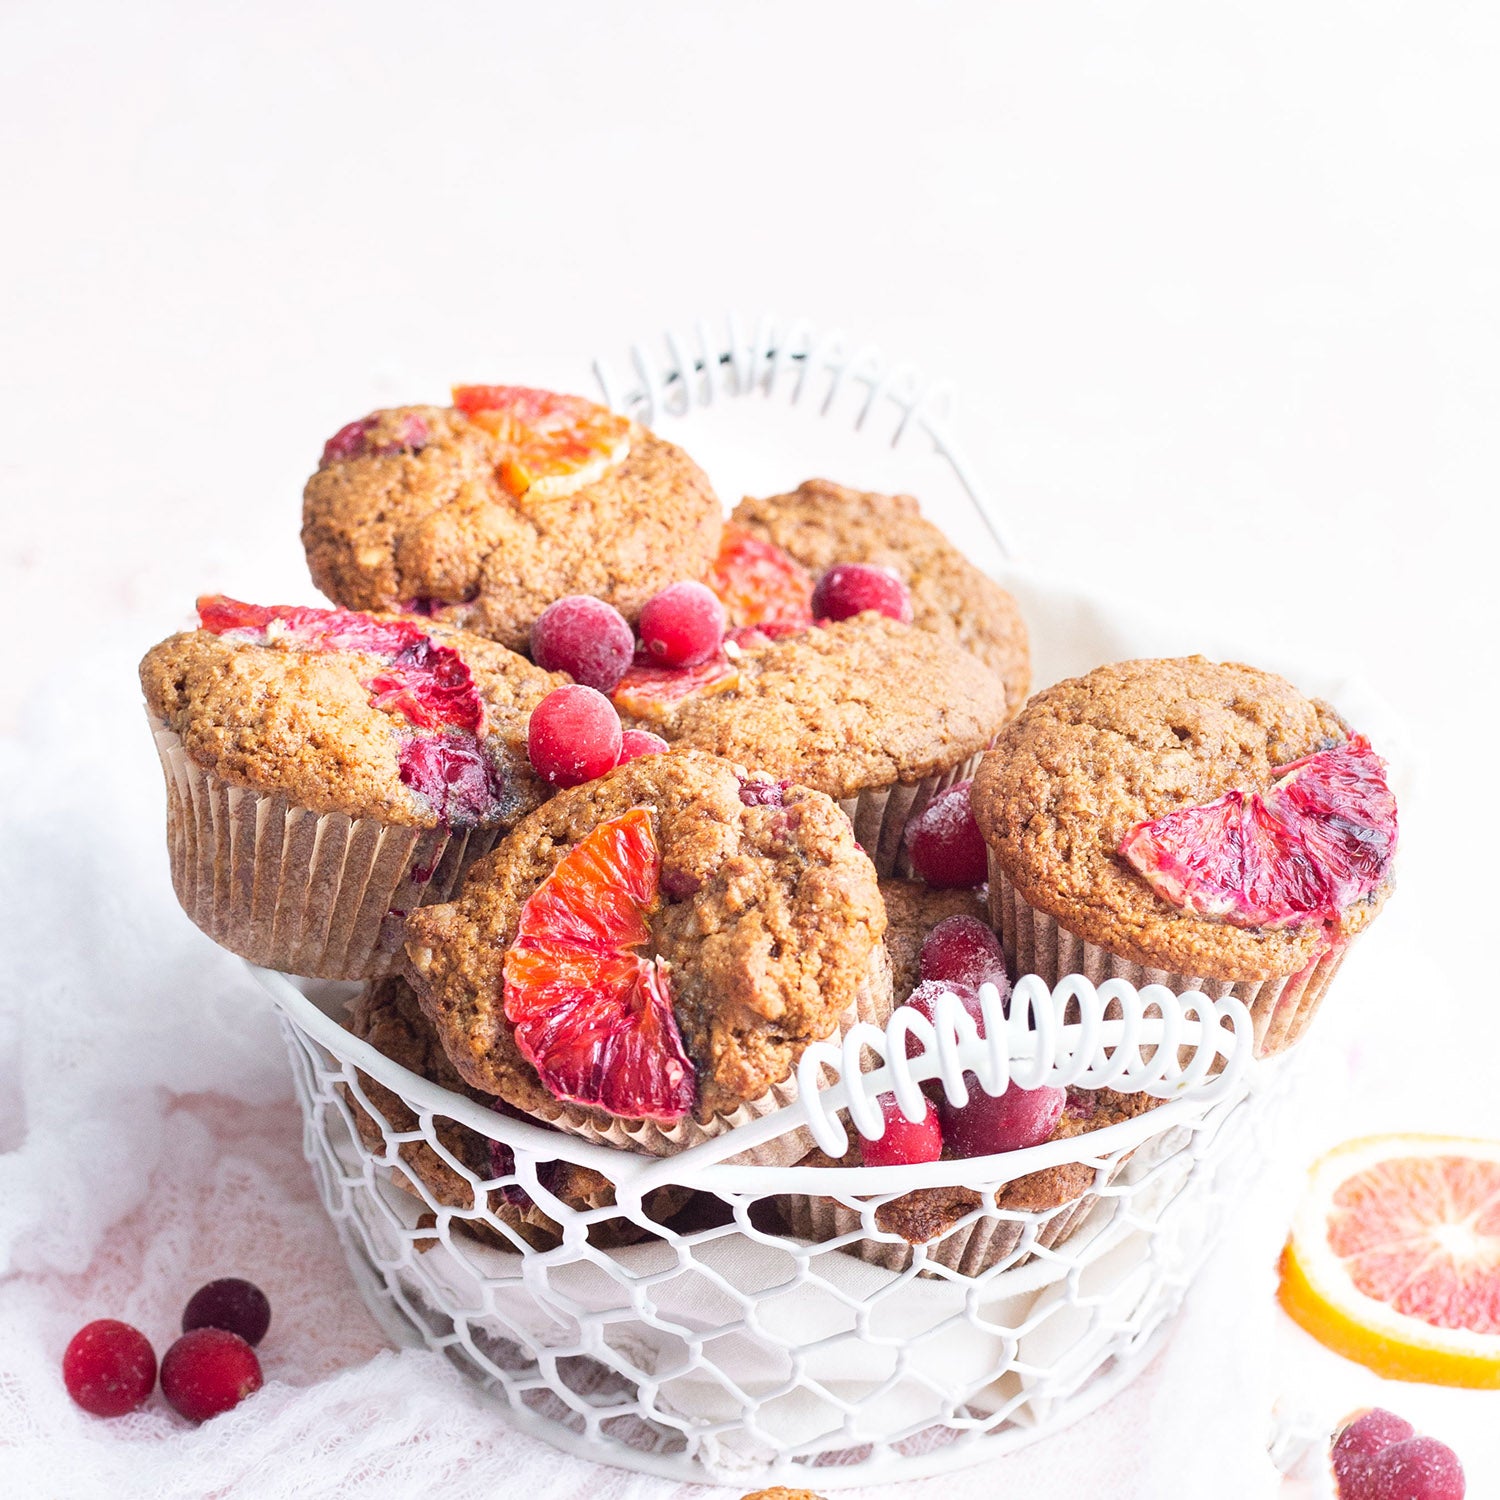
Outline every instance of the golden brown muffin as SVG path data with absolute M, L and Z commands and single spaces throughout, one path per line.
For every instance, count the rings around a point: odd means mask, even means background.
M 508 449 L 488 427 L 458 409 L 422 406 L 382 410 L 338 433 L 305 489 L 302 537 L 313 581 L 327 596 L 353 609 L 394 610 L 414 607 L 519 650 L 526 650 L 532 621 L 550 604 L 566 594 L 591 594 L 613 605 L 633 622 L 644 602 L 669 583 L 701 577 L 717 553 L 722 524 L 722 510 L 704 474 L 683 451 L 636 424 L 629 424 L 625 457 L 564 494 L 536 484 L 518 497 L 500 480 Z
M 1028 635 L 1014 598 L 970 562 L 921 512 L 918 502 L 910 496 L 862 492 L 825 480 L 813 479 L 789 493 L 761 499 L 747 498 L 734 510 L 730 522 L 782 548 L 816 575 L 843 561 L 890 567 L 902 578 L 911 594 L 914 624 L 970 651 L 1003 680 L 1010 713 L 1019 709 L 1031 688 Z
M 568 1129 L 605 1130 L 623 1120 L 657 1126 L 643 1149 L 679 1150 L 685 1125 L 718 1126 L 788 1082 L 806 1045 L 836 1032 L 847 1013 L 881 1020 L 889 1008 L 889 974 L 881 941 L 886 921 L 874 872 L 839 808 L 820 793 L 756 778 L 717 756 L 681 750 L 634 760 L 598 780 L 558 793 L 472 870 L 457 901 L 411 914 L 406 947 L 422 1002 L 456 1067 L 470 1084 Z

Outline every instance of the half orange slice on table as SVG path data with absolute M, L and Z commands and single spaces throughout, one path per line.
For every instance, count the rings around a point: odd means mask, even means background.
M 1279 1299 L 1290 1316 L 1324 1345 L 1387 1378 L 1475 1388 L 1500 1388 L 1500 1142 L 1426 1135 L 1390 1135 L 1351 1140 L 1325 1155 L 1311 1169 L 1309 1186 L 1282 1257 Z

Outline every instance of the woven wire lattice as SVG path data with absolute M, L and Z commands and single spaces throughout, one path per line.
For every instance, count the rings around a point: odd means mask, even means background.
M 396 1342 L 441 1351 L 538 1437 L 591 1458 L 678 1479 L 796 1483 L 829 1489 L 951 1469 L 1035 1440 L 1098 1406 L 1145 1364 L 1255 1165 L 1253 1142 L 1285 1081 L 1284 1064 L 1216 1061 L 1160 1087 L 1156 1108 L 1006 1157 L 912 1168 L 748 1167 L 726 1160 L 734 1143 L 721 1139 L 665 1161 L 610 1149 L 507 1116 L 400 1066 L 346 1029 L 351 990 L 255 971 L 280 1006 L 317 1187 L 369 1308 Z M 722 336 L 703 327 L 594 367 L 605 400 L 647 424 L 691 422 L 709 406 L 744 410 L 754 431 L 774 431 L 777 409 L 811 412 L 883 448 L 920 448 L 933 462 L 933 481 L 969 502 L 1002 555 L 1010 553 L 1003 521 L 952 437 L 952 393 L 867 348 L 796 322 L 730 323 Z M 1104 1059 L 1121 1044 L 1095 1028 L 1072 1042 Z M 995 1070 L 1029 1086 L 1026 1060 L 989 1059 Z M 1068 1080 L 1099 1086 L 1082 1056 Z M 804 1074 L 803 1102 L 826 1082 Z M 986 1069 L 971 1036 L 967 1061 Z M 1176 1056 L 1176 1031 L 1156 1053 Z

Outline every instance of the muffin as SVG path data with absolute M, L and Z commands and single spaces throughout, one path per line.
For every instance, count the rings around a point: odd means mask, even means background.
M 355 979 L 382 973 L 399 949 L 401 919 L 414 907 L 448 898 L 462 869 L 542 801 L 550 789 L 532 772 L 525 749 L 528 713 L 547 692 L 565 681 L 490 641 L 429 621 L 284 606 L 263 607 L 215 597 L 199 601 L 201 628 L 173 636 L 148 652 L 139 674 L 167 783 L 169 849 L 174 887 L 186 913 L 208 936 L 255 963 L 312 977 Z
M 982 891 L 973 889 L 934 890 L 918 880 L 887 878 L 879 882 L 887 919 L 885 943 L 891 967 L 893 996 L 899 1001 L 904 1000 L 921 981 L 920 958 L 923 941 L 932 928 L 948 917 L 964 915 L 988 924 L 987 901 Z
M 717 553 L 722 525 L 722 509 L 703 473 L 684 452 L 643 427 L 580 398 L 514 387 L 458 387 L 453 408 L 422 406 L 383 410 L 345 427 L 326 444 L 320 466 L 305 487 L 302 536 L 313 581 L 328 597 L 349 608 L 380 611 L 415 609 L 524 652 L 533 621 L 549 604 L 566 595 L 591 594 L 618 608 L 632 623 L 649 597 L 676 580 L 701 578 Z
M 367 986 L 351 1006 L 348 1029 L 393 1062 L 444 1089 L 493 1108 L 498 1102 L 466 1085 L 446 1057 L 409 984 L 394 975 Z M 412 1139 L 397 1146 L 401 1165 L 390 1167 L 393 1182 L 425 1203 L 469 1212 L 476 1207 L 473 1185 L 426 1139 Z M 422 1128 L 418 1116 L 400 1096 L 361 1072 L 358 1076 L 360 1094 L 344 1089 L 357 1134 L 367 1150 L 379 1156 L 388 1151 L 388 1135 L 418 1134 Z M 433 1115 L 432 1133 L 440 1147 L 481 1181 L 515 1172 L 510 1149 L 443 1115 Z M 562 1243 L 562 1230 L 519 1185 L 490 1191 L 483 1206 L 527 1244 L 542 1251 Z M 614 1206 L 614 1186 L 596 1171 L 560 1159 L 538 1165 L 539 1180 L 558 1198 L 580 1211 Z M 623 1217 L 597 1223 L 590 1228 L 589 1241 L 602 1248 L 636 1243 L 648 1232 Z M 502 1250 L 515 1250 L 515 1240 L 483 1220 L 457 1217 L 450 1221 L 464 1233 Z M 645 1204 L 652 1218 L 666 1219 L 681 1208 L 690 1194 L 670 1185 L 646 1195 Z
M 1253 668 L 1192 658 L 1112 664 L 1039 693 L 1002 734 L 976 775 L 971 804 L 989 851 L 991 912 L 1013 973 L 1037 972 L 1049 984 L 1077 971 L 1097 983 L 1112 977 L 1242 999 L 1254 1018 L 1258 1052 L 1272 1053 L 1294 1042 L 1310 1019 L 1353 938 L 1372 920 L 1391 891 L 1397 808 L 1383 779 L 1383 764 L 1329 705 L 1307 699 L 1282 678 Z
M 910 591 L 914 624 L 971 652 L 1004 681 L 1009 712 L 1014 713 L 1024 702 L 1031 686 L 1027 630 L 1014 599 L 963 555 L 936 526 L 922 516 L 918 502 L 910 496 L 862 492 L 825 480 L 813 479 L 789 493 L 761 499 L 745 498 L 732 513 L 727 535 L 742 531 L 782 549 L 815 576 L 838 563 L 865 563 L 894 569 Z M 736 624 L 758 623 L 749 619 L 735 619 Z
M 470 1085 L 548 1123 L 605 1142 L 666 1156 L 794 1099 L 796 1062 L 809 1043 L 834 1036 L 855 1018 L 881 1024 L 890 1011 L 890 982 L 882 942 L 885 917 L 874 872 L 837 805 L 818 792 L 753 776 L 719 757 L 679 750 L 631 761 L 597 780 L 557 793 L 471 870 L 456 901 L 411 913 L 405 946 L 421 1001 L 454 1065 Z M 783 1165 L 803 1155 L 812 1141 L 805 1128 L 773 1141 L 747 1159 Z
M 1124 1162 L 1101 1168 L 1083 1160 L 1073 1160 L 1019 1177 L 990 1191 L 961 1186 L 919 1188 L 895 1198 L 875 1210 L 874 1223 L 883 1234 L 899 1237 L 898 1241 L 861 1238 L 839 1248 L 846 1253 L 894 1271 L 905 1270 L 914 1260 L 914 1246 L 926 1245 L 925 1262 L 974 1278 L 1006 1261 L 1008 1269 L 1024 1264 L 1037 1249 L 1056 1248 L 1083 1223 L 1099 1200 L 1100 1173 L 1108 1180 Z M 1067 1102 L 1049 1140 L 1075 1139 L 1143 1113 L 1161 1102 L 1146 1095 L 1068 1089 Z M 836 1198 L 799 1194 L 777 1199 L 782 1225 L 794 1237 L 819 1243 L 862 1231 L 861 1212 Z M 850 1150 L 837 1160 L 814 1148 L 798 1165 L 818 1167 L 862 1165 L 860 1139 L 852 1129 Z M 1028 1215 L 1026 1219 L 996 1217 L 997 1212 Z M 1030 1225 L 1034 1225 L 1031 1241 L 1022 1248 Z M 953 1150 L 945 1148 L 944 1159 L 954 1159 Z
M 977 760 L 1007 719 L 1005 687 L 973 655 L 932 633 L 868 611 L 851 619 L 772 642 L 763 638 L 731 657 L 716 679 L 679 697 L 652 697 L 655 681 L 673 675 L 650 667 L 631 670 L 613 697 L 626 723 L 656 732 L 672 743 L 700 749 L 826 794 L 841 804 L 854 823 L 856 836 L 883 876 L 898 871 L 904 860 L 902 837 L 908 820 L 919 815 L 936 793 L 972 774 Z

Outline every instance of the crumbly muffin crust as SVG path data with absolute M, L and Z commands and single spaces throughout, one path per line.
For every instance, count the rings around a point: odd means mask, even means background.
M 382 669 L 380 659 L 360 652 L 299 650 L 282 642 L 260 645 L 200 629 L 178 634 L 154 647 L 141 662 L 140 680 L 149 710 L 180 736 L 187 754 L 198 764 L 234 785 L 265 794 L 279 794 L 317 813 L 337 812 L 403 826 L 436 827 L 441 820 L 431 804 L 402 782 L 399 765 L 403 720 L 371 705 L 370 679 Z M 434 641 L 459 652 L 485 705 L 485 729 L 479 741 L 499 776 L 500 802 L 484 826 L 508 826 L 543 801 L 551 789 L 532 772 L 527 753 L 527 720 L 536 702 L 569 678 L 546 672 L 494 642 L 432 621 L 421 624 Z
M 348 1029 L 392 1061 L 443 1088 L 490 1107 L 495 1100 L 468 1085 L 447 1058 L 409 983 L 394 975 L 367 986 L 350 1006 Z M 432 1200 L 445 1207 L 472 1208 L 474 1193 L 470 1183 L 425 1139 L 402 1143 L 397 1151 L 405 1167 L 425 1186 Z M 593 1170 L 561 1159 L 554 1162 L 546 1186 L 559 1198 L 580 1210 L 611 1206 L 615 1201 L 613 1184 Z M 432 1129 L 442 1147 L 482 1181 L 494 1176 L 489 1139 L 450 1118 L 435 1114 Z M 561 1228 L 534 1203 L 513 1203 L 492 1192 L 487 1207 L 535 1248 L 548 1249 L 562 1240 Z M 418 1117 L 396 1094 L 362 1072 L 358 1074 L 361 1091 L 391 1133 L 404 1134 L 420 1129 Z M 379 1123 L 352 1092 L 346 1094 L 359 1136 L 369 1151 L 384 1152 L 387 1141 Z M 589 1238 L 608 1244 L 630 1243 L 644 1235 L 626 1219 L 595 1225 Z M 515 1246 L 483 1221 L 455 1220 L 467 1233 L 507 1250 Z M 687 1193 L 668 1187 L 667 1210 L 680 1206 Z M 397 1170 L 393 1180 L 419 1197 L 416 1187 Z
M 702 470 L 681 450 L 638 425 L 632 426 L 629 454 L 613 471 L 563 497 L 513 499 L 496 480 L 497 446 L 494 436 L 453 408 L 401 407 L 375 413 L 364 454 L 328 463 L 308 480 L 304 493 L 302 538 L 314 584 L 346 608 L 394 611 L 420 599 L 444 620 L 525 651 L 532 622 L 548 605 L 564 595 L 583 593 L 605 599 L 633 621 L 648 598 L 673 581 L 703 576 L 718 550 L 722 510 Z M 425 437 L 419 448 L 403 441 L 416 421 Z
M 1347 739 L 1349 729 L 1331 706 L 1305 698 L 1285 679 L 1244 665 L 1191 658 L 1119 662 L 1038 693 L 1001 736 L 976 775 L 972 806 L 993 858 L 1023 898 L 1077 936 L 1134 963 L 1204 978 L 1257 982 L 1300 972 L 1325 945 L 1325 932 L 1316 922 L 1286 929 L 1240 928 L 1177 909 L 1162 898 L 1115 852 L 1130 827 L 1180 807 L 1211 802 L 1230 790 L 1265 791 L 1281 766 Z M 1346 936 L 1363 926 L 1383 901 L 1388 885 L 1345 915 Z
M 1002 684 L 969 653 L 931 633 L 869 612 L 744 654 L 736 688 L 686 699 L 662 721 L 640 722 L 669 741 L 706 751 L 841 799 L 872 787 L 914 782 L 957 765 L 985 748 L 1006 720 L 1006 698 Z
M 816 574 L 839 562 L 869 563 L 895 569 L 911 593 L 915 624 L 965 648 L 1003 679 L 1010 712 L 1018 711 L 1031 688 L 1028 634 L 1015 599 L 964 556 L 936 526 L 922 516 L 918 502 L 910 496 L 863 492 L 821 479 L 811 479 L 790 493 L 763 498 L 745 498 L 730 518 L 760 538 L 775 543 Z
M 920 953 L 924 939 L 934 926 L 950 916 L 968 915 L 989 926 L 989 918 L 986 900 L 981 890 L 934 890 L 921 881 L 890 878 L 879 881 L 887 918 L 885 941 L 892 969 L 893 993 L 898 1003 L 903 1002 L 920 981 Z
M 407 952 L 421 1000 L 455 1066 L 470 1083 L 530 1113 L 555 1113 L 557 1104 L 517 1047 L 503 1008 L 503 964 L 526 902 L 566 853 L 600 824 L 641 806 L 652 810 L 661 858 L 662 905 L 651 920 L 654 951 L 666 961 L 676 1021 L 698 1076 L 697 1118 L 701 1124 L 759 1097 L 791 1075 L 805 1045 L 830 1035 L 879 969 L 885 917 L 872 865 L 856 845 L 847 818 L 825 795 L 795 785 L 782 792 L 783 805 L 747 805 L 740 796 L 747 775 L 729 762 L 696 752 L 677 750 L 633 761 L 598 780 L 561 792 L 523 821 L 499 847 L 471 869 L 457 901 L 412 912 L 407 925 Z

